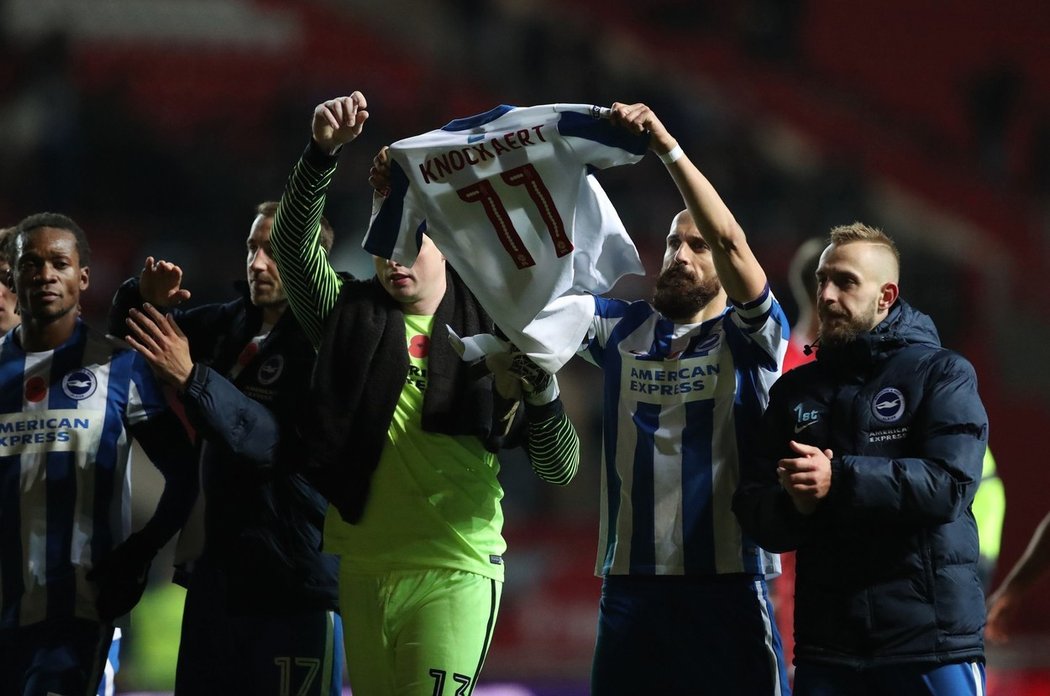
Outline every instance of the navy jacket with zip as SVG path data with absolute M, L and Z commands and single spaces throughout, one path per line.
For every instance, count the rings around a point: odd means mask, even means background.
M 815 662 L 861 667 L 886 665 L 983 661 L 984 600 L 978 573 L 978 536 L 971 506 L 981 475 L 988 425 L 971 364 L 959 354 L 942 348 L 931 318 L 899 300 L 882 324 L 849 344 L 819 348 L 816 361 L 790 371 L 774 384 L 754 455 L 744 466 L 733 507 L 744 529 L 771 552 L 797 550 L 795 597 L 796 663 Z M 788 447 L 791 440 L 833 451 L 830 491 L 810 517 L 799 514 L 776 479 L 777 460 L 798 456 Z
M 305 450 L 294 425 L 306 399 L 316 353 L 289 310 L 285 312 L 249 363 L 232 380 L 226 378 L 244 348 L 262 327 L 262 313 L 248 298 L 246 284 L 239 283 L 243 296 L 231 302 L 173 311 L 176 321 L 188 339 L 195 366 L 181 400 L 190 423 L 197 429 L 205 507 L 205 543 L 200 562 L 215 567 L 225 575 L 230 612 L 242 614 L 269 614 L 338 607 L 338 558 L 320 551 L 326 501 L 303 477 L 299 470 Z M 110 316 L 110 334 L 125 336 L 124 317 L 142 304 L 137 278 L 126 281 L 115 295 Z

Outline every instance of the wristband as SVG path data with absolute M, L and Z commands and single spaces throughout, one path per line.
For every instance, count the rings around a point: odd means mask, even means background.
M 550 379 L 546 386 L 540 391 L 524 391 L 523 397 L 526 404 L 533 406 L 541 406 L 553 402 L 560 394 L 558 382 L 555 375 L 551 374 Z
M 680 145 L 678 143 L 673 149 L 666 153 L 662 153 L 658 155 L 661 161 L 666 164 L 670 164 L 676 161 L 682 157 L 684 153 Z

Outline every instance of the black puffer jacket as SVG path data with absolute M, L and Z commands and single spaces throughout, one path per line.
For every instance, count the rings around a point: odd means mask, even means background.
M 188 339 L 195 366 L 181 401 L 199 436 L 202 488 L 206 497 L 204 551 L 198 563 L 210 565 L 225 575 L 230 612 L 254 616 L 338 608 L 338 559 L 321 551 L 321 538 L 327 502 L 305 479 L 300 469 L 307 454 L 294 425 L 306 404 L 315 352 L 290 311 L 285 312 L 257 352 L 235 378 L 228 378 L 243 348 L 262 327 L 262 312 L 249 301 L 245 284 L 238 284 L 244 296 L 234 301 L 171 312 Z M 142 303 L 137 279 L 130 279 L 117 290 L 110 315 L 109 333 L 125 335 L 124 317 Z
M 900 300 L 880 326 L 849 345 L 819 350 L 817 361 L 788 372 L 773 386 L 756 453 L 745 465 L 733 507 L 744 529 L 770 551 L 797 550 L 795 625 L 797 663 L 820 662 L 861 667 L 905 663 L 948 663 L 983 659 L 984 602 L 977 570 L 979 536 L 970 507 L 981 476 L 988 426 L 972 366 L 961 356 L 942 347 L 931 319 Z M 787 445 L 791 440 L 833 450 L 831 491 L 811 517 L 798 514 L 776 479 L 777 460 L 795 456 Z

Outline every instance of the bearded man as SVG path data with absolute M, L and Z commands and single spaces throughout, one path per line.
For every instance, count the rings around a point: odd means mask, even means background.
M 797 550 L 795 596 L 795 696 L 831 694 L 947 695 L 984 693 L 983 627 L 986 616 L 978 567 L 978 533 L 971 506 L 981 478 L 989 424 L 969 361 L 942 346 L 932 320 L 899 298 L 899 253 L 893 241 L 880 230 L 856 223 L 834 229 L 818 265 L 819 348 L 816 361 L 793 369 L 774 386 L 754 449 L 747 453 L 733 507 L 743 528 L 770 551 Z
M 633 132 L 651 132 L 650 148 L 662 159 L 687 207 L 673 219 L 652 304 L 595 297 L 595 315 L 582 355 L 604 370 L 604 392 L 601 526 L 596 573 L 604 578 L 591 685 L 592 694 L 788 694 L 781 644 L 767 596 L 766 578 L 779 572 L 778 556 L 766 553 L 742 531 L 730 508 L 739 477 L 738 462 L 750 447 L 772 383 L 778 378 L 787 345 L 788 323 L 743 232 L 721 198 L 645 104 L 613 104 L 612 119 Z

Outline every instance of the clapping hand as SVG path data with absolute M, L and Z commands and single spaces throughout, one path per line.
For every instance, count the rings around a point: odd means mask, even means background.
M 193 366 L 188 340 L 171 315 L 164 315 L 153 306 L 145 304 L 142 311 L 131 309 L 126 323 L 129 329 L 129 333 L 125 340 L 146 359 L 159 379 L 180 390 L 185 388 L 191 374 Z
M 181 287 L 183 275 L 182 269 L 176 264 L 149 256 L 146 259 L 139 278 L 139 292 L 144 301 L 162 307 L 168 307 L 177 305 L 190 298 L 191 292 Z

